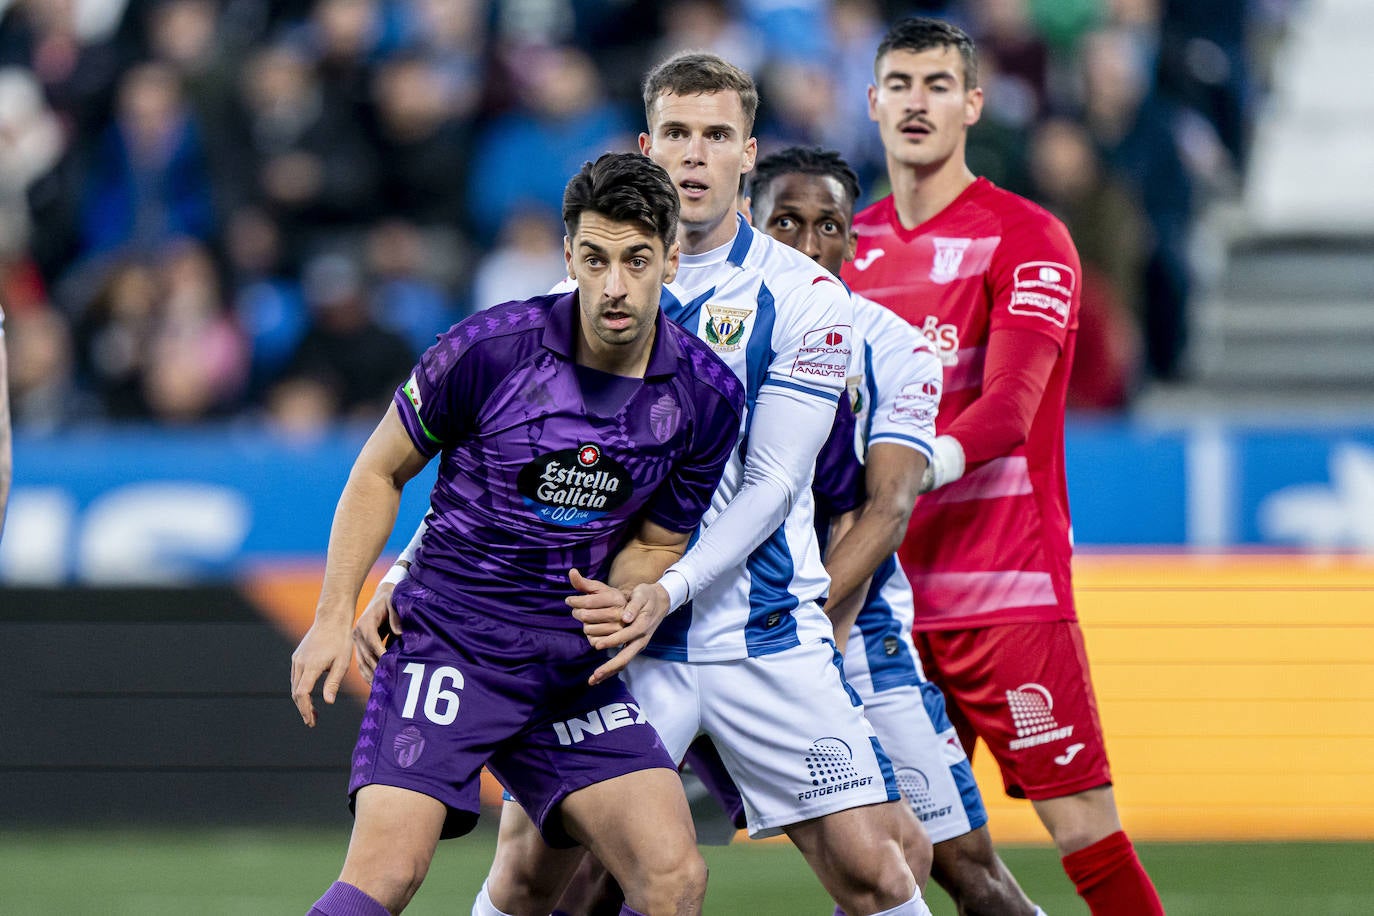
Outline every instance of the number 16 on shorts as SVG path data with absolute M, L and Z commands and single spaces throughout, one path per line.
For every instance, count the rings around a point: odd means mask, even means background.
M 423 712 L 425 719 L 437 725 L 450 725 L 456 720 L 460 705 L 460 692 L 464 685 L 463 674 L 457 669 L 449 665 L 439 666 L 429 670 L 425 664 L 418 662 L 410 662 L 403 667 L 402 674 L 408 681 L 402 715 L 405 719 L 414 719 L 423 693 Z

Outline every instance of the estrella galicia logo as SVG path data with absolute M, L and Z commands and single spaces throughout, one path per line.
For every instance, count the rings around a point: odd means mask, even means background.
M 587 443 L 575 449 L 567 449 L 539 456 L 524 466 L 517 475 L 517 488 L 527 504 L 542 520 L 565 527 L 579 526 L 598 519 L 627 502 L 633 493 L 633 480 L 626 468 L 594 444 Z

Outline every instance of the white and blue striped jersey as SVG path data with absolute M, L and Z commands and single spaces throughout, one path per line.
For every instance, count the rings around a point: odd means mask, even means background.
M 749 533 L 737 512 L 726 518 L 726 526 L 713 532 L 711 527 L 741 490 L 751 449 L 787 450 L 786 436 L 769 436 L 767 444 L 749 442 L 760 394 L 767 395 L 769 411 L 795 410 L 798 424 L 817 424 L 816 403 L 830 406 L 822 420 L 827 431 L 835 404 L 844 392 L 850 359 L 852 305 L 847 291 L 832 275 L 809 258 L 753 228 L 741 217 L 732 243 L 701 255 L 682 255 L 676 281 L 668 287 L 660 304 L 669 318 L 700 336 L 736 373 L 747 389 L 741 440 L 682 564 L 690 564 L 695 546 L 707 537 L 716 551 Z M 829 585 L 816 540 L 810 484 L 815 455 L 811 454 L 798 474 L 796 496 L 783 522 L 746 555 L 747 543 L 728 555 L 733 564 L 713 578 L 705 577 L 701 589 L 663 621 L 644 653 L 662 659 L 703 662 L 766 655 L 834 634 L 817 602 Z M 825 439 L 825 430 L 817 430 L 816 445 Z M 765 425 L 777 430 L 776 415 Z
M 891 443 L 916 449 L 929 460 L 935 436 L 935 423 L 944 375 L 937 351 L 922 333 L 882 305 L 854 293 L 855 338 L 859 340 L 849 384 L 856 420 L 856 452 L 863 461 L 871 445 Z M 866 670 L 876 691 L 923 682 L 926 678 L 911 637 L 914 615 L 912 589 L 895 554 L 885 559 L 875 572 L 845 650 L 845 667 L 847 678 Z

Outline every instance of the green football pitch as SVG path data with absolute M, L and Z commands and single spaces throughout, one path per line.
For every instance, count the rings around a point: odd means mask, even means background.
M 295 829 L 276 831 L 0 831 L 0 912 L 14 916 L 164 916 L 258 916 L 305 913 L 313 899 L 336 877 L 346 844 L 347 833 L 332 829 L 310 832 Z M 1374 843 L 1250 844 L 1144 844 L 1140 855 L 1157 883 L 1170 916 L 1258 916 L 1298 914 L 1366 916 L 1374 912 Z M 705 913 L 756 916 L 829 915 L 832 906 L 794 849 L 784 843 L 744 843 L 706 850 L 711 873 Z M 466 914 L 490 860 L 493 834 L 481 830 L 470 837 L 442 844 L 429 876 L 407 913 L 422 916 Z M 1005 847 L 1002 854 L 1029 893 L 1052 916 L 1088 913 L 1059 868 L 1053 849 L 1047 847 Z M 949 900 L 932 887 L 929 897 L 934 914 L 954 914 Z

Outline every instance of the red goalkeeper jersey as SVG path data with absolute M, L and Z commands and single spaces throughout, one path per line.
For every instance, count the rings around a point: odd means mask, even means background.
M 902 228 L 891 196 L 865 209 L 854 219 L 859 238 L 855 260 L 845 265 L 843 277 L 853 289 L 897 312 L 936 344 L 945 370 L 936 432 L 955 436 L 964 448 L 968 464 L 962 478 L 919 498 L 899 554 L 915 593 L 916 629 L 961 629 L 1004 623 L 1074 618 L 1070 573 L 1071 535 L 1063 452 L 1064 409 L 1079 313 L 1080 263 L 1064 225 L 1041 207 L 979 178 L 941 212 L 912 230 Z M 999 385 L 994 378 L 1013 378 L 1017 385 Z

